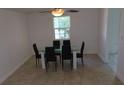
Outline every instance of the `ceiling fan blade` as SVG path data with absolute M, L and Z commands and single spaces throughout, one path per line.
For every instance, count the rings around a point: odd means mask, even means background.
M 42 13 L 51 13 L 51 11 L 52 11 L 57 8 L 53 8 L 55 9 L 51 9 L 44 11 L 39 12 Z
M 47 11 L 42 11 L 39 13 L 44 13 L 51 12 L 49 10 Z
M 79 10 L 75 10 L 71 9 L 73 10 L 67 10 L 67 12 L 75 13 L 80 11 Z

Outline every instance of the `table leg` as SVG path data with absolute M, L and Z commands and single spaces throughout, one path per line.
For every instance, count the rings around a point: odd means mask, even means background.
M 44 52 L 41 52 L 41 59 L 42 65 L 42 69 L 45 69 L 45 63 L 44 56 Z
M 73 69 L 77 69 L 77 62 L 76 51 L 73 51 Z

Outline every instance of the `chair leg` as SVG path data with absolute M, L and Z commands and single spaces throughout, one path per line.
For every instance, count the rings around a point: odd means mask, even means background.
M 37 66 L 37 57 L 36 59 L 36 68 Z
M 40 61 L 40 60 L 38 57 L 38 65 Z
M 55 62 L 55 70 L 57 73 L 57 62 Z
M 63 59 L 62 62 L 62 71 L 64 67 Z
M 73 70 L 73 61 L 71 61 L 71 70 Z
M 36 60 L 38 60 L 37 63 L 38 66 L 39 62 L 39 58 Z
M 48 71 L 48 64 L 49 63 L 45 62 L 46 72 Z
M 62 63 L 61 56 L 60 54 L 60 65 Z
M 47 63 L 47 68 L 49 68 L 49 63 Z
M 82 66 L 84 66 L 84 64 L 83 57 L 81 57 Z

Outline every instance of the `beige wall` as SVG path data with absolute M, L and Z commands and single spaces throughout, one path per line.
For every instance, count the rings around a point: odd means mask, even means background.
M 26 15 L 14 12 L 4 10 L 0 9 L 0 82 L 1 82 L 9 76 L 13 72 L 22 64 L 27 60 L 27 57 L 28 59 L 30 55 L 29 44 L 29 40 L 27 30 L 27 20 Z

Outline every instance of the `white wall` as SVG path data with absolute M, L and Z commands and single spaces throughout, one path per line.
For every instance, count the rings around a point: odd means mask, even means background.
M 117 75 L 120 80 L 124 83 L 124 9 L 122 9 L 121 12 L 121 17 L 120 30 L 120 36 L 119 41 L 120 39 L 119 46 L 119 52 L 118 50 L 119 53 L 118 58 L 119 56 L 118 60 L 117 71 Z
M 120 26 L 119 28 L 120 24 L 120 9 L 114 9 L 116 8 L 110 9 L 112 8 L 108 9 L 108 19 L 107 34 L 108 48 L 109 49 L 108 52 L 111 53 L 117 53 L 118 51 L 118 44 L 119 32 Z
M 107 61 L 107 56 L 109 49 L 109 47 L 107 47 L 107 45 L 109 42 L 107 40 L 107 35 L 108 21 L 109 21 L 108 18 L 108 13 L 109 13 L 108 9 L 102 9 L 100 10 L 99 19 L 99 51 L 98 53 L 102 60 L 105 62 Z M 120 19 L 116 20 L 118 23 L 118 20 L 120 20 L 119 25 L 120 23 L 120 29 L 117 29 L 118 27 L 116 29 L 117 30 L 121 30 L 116 34 L 120 34 L 118 35 L 120 36 L 115 39 L 119 38 L 119 42 L 115 41 L 117 42 L 113 41 L 115 42 L 111 42 L 111 44 L 115 45 L 115 43 L 119 45 L 118 52 L 118 57 L 117 70 L 116 74 L 119 79 L 124 83 L 124 9 L 121 9 Z M 111 51 L 113 51 L 113 49 L 109 50 Z M 113 30 L 115 31 L 115 30 L 114 28 Z M 119 10 L 118 13 L 120 12 Z M 108 30 L 110 30 L 109 28 Z M 115 48 L 114 46 L 113 48 Z
M 98 42 L 99 46 L 98 44 L 98 54 L 101 59 L 105 62 L 107 61 L 107 31 L 108 17 L 108 9 L 100 9 L 99 12 L 99 27 L 98 36 L 99 34 Z
M 109 59 L 108 56 L 109 58 L 109 53 L 116 53 L 118 48 L 118 44 L 119 32 L 120 16 L 120 10 L 118 9 L 100 9 L 99 16 L 99 40 L 98 38 L 99 42 L 99 50 L 98 54 L 102 60 L 106 63 L 107 63 L 111 60 L 107 60 Z
M 4 80 L 14 71 L 29 58 L 30 54 L 31 54 L 29 48 L 29 40 L 27 30 L 27 20 L 26 15 L 18 13 L 5 10 L 0 9 L 0 82 L 2 82 Z
M 121 15 L 120 9 L 114 8 L 109 8 L 108 11 L 108 19 L 107 34 L 107 47 L 108 51 L 107 54 L 108 52 L 107 56 L 108 60 L 107 58 L 108 62 L 108 64 L 112 69 L 116 74 L 117 68 L 117 62 L 118 54 L 118 50 L 119 42 L 118 44 L 119 39 L 117 38 L 119 38 L 120 28 L 120 13 Z
M 79 9 L 80 12 L 76 13 L 68 13 L 64 14 L 71 17 L 71 27 L 70 32 L 71 36 L 71 42 L 72 46 L 76 47 L 76 48 L 80 49 L 81 45 L 81 42 L 84 41 L 86 42 L 85 53 L 91 53 L 96 54 L 97 53 L 98 45 L 98 9 Z M 31 41 L 32 43 L 36 42 L 39 48 L 44 48 L 46 46 L 52 45 L 52 41 L 54 40 L 54 36 L 53 21 L 53 16 L 51 14 L 47 13 L 41 13 L 43 14 L 38 13 L 34 13 L 29 15 L 29 29 Z

